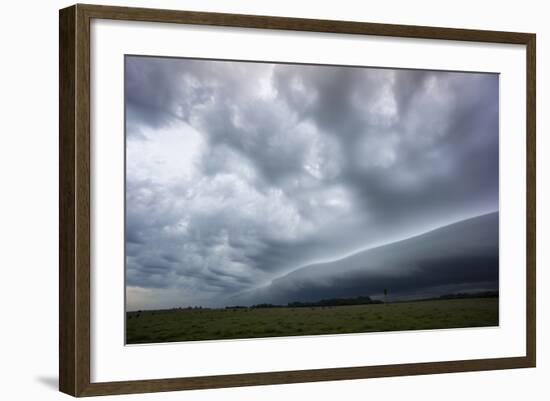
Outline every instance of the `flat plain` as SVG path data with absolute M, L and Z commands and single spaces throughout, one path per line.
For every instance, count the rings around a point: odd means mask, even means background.
M 499 326 L 498 298 L 476 298 L 436 300 L 347 306 L 236 308 L 217 309 L 201 308 L 181 308 L 165 310 L 127 312 L 126 343 L 133 344 L 251 338 L 314 335 L 393 331 Z

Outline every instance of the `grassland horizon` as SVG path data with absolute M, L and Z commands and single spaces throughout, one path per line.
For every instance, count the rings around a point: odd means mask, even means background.
M 138 344 L 172 342 L 236 339 L 358 333 L 480 327 L 499 326 L 499 309 L 498 296 L 488 293 L 483 293 L 472 296 L 449 296 L 432 299 L 385 303 L 377 301 L 359 304 L 314 306 L 303 304 L 299 306 L 259 305 L 253 307 L 237 306 L 221 308 L 210 308 L 196 307 L 127 312 L 126 317 L 126 344 Z

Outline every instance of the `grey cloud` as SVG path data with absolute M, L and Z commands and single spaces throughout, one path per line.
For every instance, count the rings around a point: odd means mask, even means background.
M 499 265 L 498 246 L 498 213 L 492 213 L 446 226 L 412 238 L 364 251 L 339 260 L 304 267 L 275 280 L 267 286 L 235 297 L 235 302 L 240 303 L 260 302 L 265 303 L 285 304 L 292 301 L 316 301 L 322 299 L 367 295 L 381 296 L 384 289 L 389 289 L 392 299 L 404 299 L 412 297 L 430 297 L 465 291 L 491 291 L 498 290 Z
M 489 74 L 212 61 L 128 56 L 126 60 L 126 122 L 128 147 L 142 141 L 144 147 L 127 155 L 127 285 L 164 290 L 172 303 L 179 291 L 182 302 L 201 302 L 214 305 L 221 304 L 230 296 L 253 289 L 304 265 L 349 254 L 353 251 L 452 221 L 498 209 L 498 76 Z M 171 179 L 162 167 L 165 160 L 148 161 L 148 150 L 159 144 L 165 129 L 180 130 L 182 136 L 193 130 L 203 142 L 194 152 L 194 170 Z

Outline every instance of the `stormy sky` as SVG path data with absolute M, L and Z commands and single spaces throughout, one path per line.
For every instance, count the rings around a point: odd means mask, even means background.
M 163 308 L 192 305 L 219 306 L 230 304 L 242 294 L 249 294 L 306 265 L 340 259 L 370 247 L 406 238 L 456 221 L 498 210 L 498 74 L 245 62 L 126 56 L 125 67 L 126 143 L 126 287 L 127 310 Z

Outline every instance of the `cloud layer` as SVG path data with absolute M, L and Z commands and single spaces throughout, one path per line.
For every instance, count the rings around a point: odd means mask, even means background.
M 358 296 L 367 294 L 373 298 L 397 300 L 426 298 L 463 292 L 498 291 L 499 265 L 499 212 L 494 212 L 445 226 L 417 236 L 382 246 L 369 249 L 335 261 L 306 266 L 274 280 L 267 286 L 236 296 L 235 303 L 257 302 L 259 299 L 263 303 L 285 304 L 292 300 L 304 302 L 343 297 Z M 384 288 L 389 292 L 389 298 L 384 295 Z
M 304 265 L 342 257 L 363 248 L 416 234 L 441 225 L 498 209 L 498 75 L 486 74 L 201 60 L 128 56 L 126 60 L 126 97 L 127 179 L 126 196 L 127 292 L 129 309 L 197 305 L 220 306 L 236 295 L 260 287 Z

